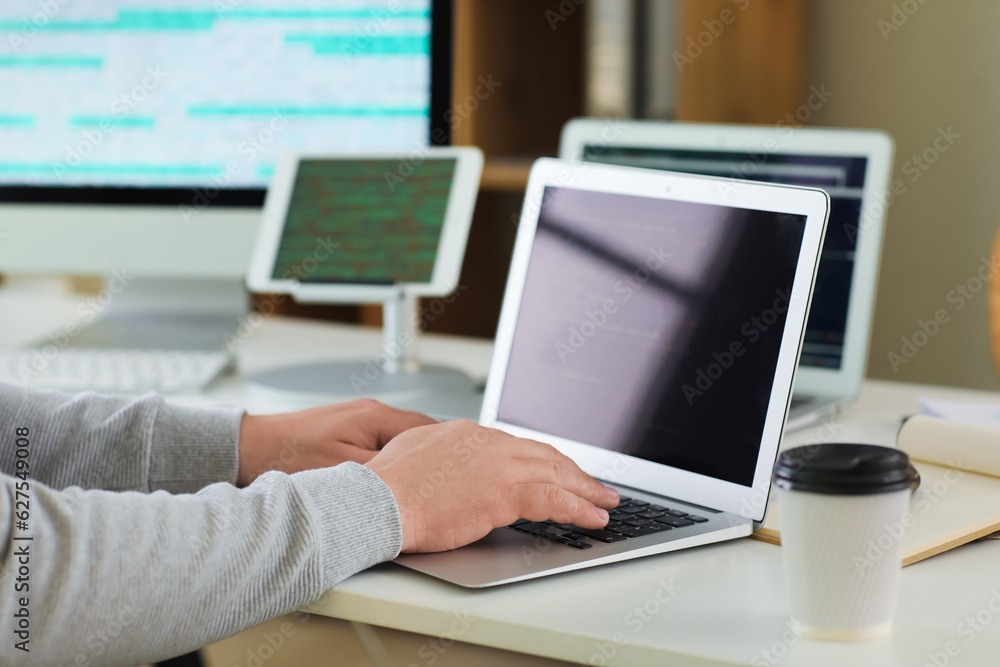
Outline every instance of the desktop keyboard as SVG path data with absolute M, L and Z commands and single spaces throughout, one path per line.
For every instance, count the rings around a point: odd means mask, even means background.
M 620 504 L 609 512 L 609 521 L 604 529 L 586 529 L 570 524 L 560 524 L 553 521 L 532 522 L 522 518 L 507 527 L 577 549 L 589 549 L 595 545 L 583 541 L 586 537 L 599 543 L 612 543 L 634 538 L 707 522 L 708 518 L 640 500 L 620 496 Z
M 14 349 L 0 350 L 0 381 L 40 388 L 73 391 L 90 390 L 113 393 L 195 393 L 201 391 L 233 366 L 233 357 L 226 352 L 122 350 L 109 349 L 67 348 L 60 351 L 50 358 L 42 356 L 43 350 L 29 349 Z

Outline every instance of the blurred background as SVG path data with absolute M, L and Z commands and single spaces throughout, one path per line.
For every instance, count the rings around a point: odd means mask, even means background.
M 1000 172 L 999 130 L 995 128 L 1000 90 L 995 71 L 1000 49 L 992 30 L 1000 16 L 1000 3 L 987 0 L 575 0 L 453 0 L 451 143 L 481 146 L 488 158 L 461 281 L 468 290 L 429 325 L 429 331 L 493 337 L 527 174 L 534 158 L 556 155 L 560 129 L 569 118 L 582 116 L 866 128 L 887 130 L 896 140 L 893 195 L 889 207 L 869 361 L 870 377 L 990 389 L 1000 388 L 992 360 L 988 316 L 989 289 L 978 276 L 989 268 L 1000 211 L 994 181 Z M 377 325 L 382 320 L 379 306 L 303 306 L 284 302 L 278 311 L 302 316 Z M 901 352 L 941 309 L 948 317 L 911 359 Z M 75 289 L 97 291 L 100 282 L 76 277 Z
M 562 123 L 577 115 L 715 122 L 886 129 L 897 141 L 893 178 L 906 188 L 889 206 L 869 360 L 870 377 L 990 389 L 1000 388 L 992 361 L 987 311 L 988 287 L 973 291 L 980 268 L 989 258 L 1000 215 L 995 180 L 1000 173 L 1000 84 L 994 74 L 1000 48 L 990 29 L 1000 17 L 1000 4 L 986 0 L 955 2 L 868 0 L 519 0 L 456 0 L 453 105 L 470 113 L 455 115 L 453 143 L 479 145 L 489 157 L 462 280 L 475 298 L 457 301 L 429 330 L 493 337 L 515 228 L 511 218 L 519 209 L 531 159 L 555 154 Z M 903 344 L 942 308 L 950 319 L 911 360 L 902 355 Z M 481 76 L 500 83 L 486 100 L 475 100 Z M 378 322 L 378 307 L 362 309 L 362 321 Z M 942 135 L 948 137 L 946 152 L 933 148 Z

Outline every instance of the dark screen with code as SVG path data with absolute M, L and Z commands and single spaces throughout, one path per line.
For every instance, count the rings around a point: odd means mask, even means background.
M 296 279 L 302 282 L 370 284 L 429 283 L 432 278 L 456 167 L 456 159 L 423 159 L 419 164 L 394 158 L 355 160 L 301 160 L 294 182 L 272 276 L 276 279 Z

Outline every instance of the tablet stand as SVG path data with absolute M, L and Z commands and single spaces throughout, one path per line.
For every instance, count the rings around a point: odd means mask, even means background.
M 393 299 L 383 302 L 383 337 L 380 352 L 363 361 L 334 361 L 279 368 L 254 375 L 251 380 L 257 389 L 279 392 L 280 397 L 310 402 L 326 402 L 332 399 L 371 397 L 393 402 L 417 399 L 424 395 L 473 391 L 473 383 L 465 373 L 452 368 L 421 364 L 418 355 L 419 332 L 418 299 L 400 290 Z
M 382 348 L 387 357 L 383 370 L 388 373 L 414 373 L 420 371 L 420 364 L 417 353 L 417 348 L 419 332 L 417 322 L 419 317 L 418 299 L 399 291 L 394 300 L 388 300 L 383 303 L 383 337 Z

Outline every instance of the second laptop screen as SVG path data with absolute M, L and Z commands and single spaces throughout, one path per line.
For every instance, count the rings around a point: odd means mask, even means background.
M 842 363 L 858 233 L 861 222 L 861 204 L 868 163 L 864 156 L 835 156 L 804 154 L 787 154 L 765 151 L 748 152 L 655 148 L 601 145 L 584 147 L 584 159 L 588 161 L 783 184 L 813 187 L 825 190 L 831 198 L 830 218 L 817 278 L 800 364 L 817 368 L 839 369 Z

